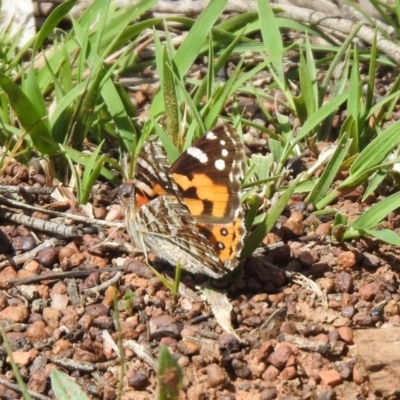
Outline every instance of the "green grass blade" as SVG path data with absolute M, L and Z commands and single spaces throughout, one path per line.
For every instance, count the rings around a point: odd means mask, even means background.
M 168 51 L 167 47 L 164 47 L 163 52 L 163 80 L 160 82 L 163 86 L 166 120 L 166 129 L 169 136 L 172 140 L 174 144 L 179 146 L 180 122 L 181 121 L 178 102 L 177 86 L 175 82 L 173 70 L 173 62 Z M 178 81 L 181 79 L 177 76 Z
M 199 55 L 202 47 L 212 27 L 223 12 L 228 0 L 210 1 L 196 20 L 185 39 L 177 51 L 173 61 L 176 68 L 176 73 L 180 76 L 184 76 L 192 64 Z M 163 104 L 163 96 L 159 92 L 153 101 L 150 111 L 150 114 L 155 118 L 165 111 Z M 153 123 L 150 119 L 145 128 L 145 131 L 151 128 Z
M 53 368 L 51 372 L 51 383 L 55 396 L 59 400 L 88 400 L 90 399 L 84 392 L 78 384 L 69 375 L 54 368 Z
M 10 79 L 4 74 L 0 73 L 0 85 L 6 94 L 10 104 L 21 124 L 28 134 L 30 139 L 36 150 L 43 154 L 54 154 L 58 151 L 58 146 L 52 139 L 47 118 L 40 113 L 22 90 Z
M 263 44 L 268 54 L 271 59 L 271 63 L 280 81 L 285 82 L 285 77 L 283 59 L 284 48 L 283 46 L 282 39 L 277 20 L 271 7 L 270 2 L 263 0 L 257 0 L 261 33 L 263 40 Z
M 400 125 L 400 121 L 397 121 L 379 135 L 368 145 L 364 149 L 358 156 L 350 167 L 350 176 L 340 185 L 340 189 L 347 187 L 353 179 L 367 170 L 372 168 L 382 163 L 382 161 L 386 158 L 390 151 L 398 146 L 400 142 L 400 137 L 399 133 Z
M 51 13 L 45 20 L 40 30 L 37 35 L 33 48 L 33 55 L 35 55 L 44 42 L 50 35 L 53 31 L 59 24 L 61 21 L 68 13 L 77 2 L 79 0 L 66 0 L 54 9 Z
M 368 235 L 386 243 L 396 246 L 400 246 L 400 238 L 395 232 L 388 229 L 379 230 L 361 229 L 360 233 Z
M 312 132 L 314 128 L 332 113 L 335 112 L 340 105 L 347 100 L 348 96 L 348 91 L 345 91 L 329 101 L 313 114 L 309 118 L 302 127 L 298 133 L 294 142 L 291 148 L 292 148 L 296 145 Z
M 241 258 L 245 258 L 249 256 L 254 252 L 265 237 L 268 232 L 270 232 L 273 227 L 285 209 L 299 181 L 299 175 L 292 183 L 282 194 L 277 202 L 270 208 L 266 217 L 263 222 L 259 225 L 245 238 L 244 243 L 244 247 L 241 253 Z
M 358 218 L 349 225 L 354 229 L 372 229 L 376 227 L 388 214 L 399 207 L 400 201 L 400 191 L 380 201 L 374 205 L 366 211 Z
M 174 357 L 168 351 L 167 347 L 162 346 L 159 354 L 157 377 L 158 377 L 158 400 L 178 400 L 179 396 L 179 392 L 182 386 L 183 379 L 183 375 L 180 367 Z
M 340 168 L 343 161 L 346 156 L 351 145 L 352 140 L 345 135 L 343 135 L 338 142 L 337 147 L 332 157 L 327 164 L 322 174 L 314 188 L 307 199 L 307 202 L 310 203 L 315 204 L 326 195 Z
M 101 88 L 101 94 L 107 107 L 116 128 L 117 138 L 118 138 L 120 147 L 123 153 L 131 151 L 136 145 L 137 139 L 137 134 L 136 129 L 132 121 L 132 118 L 136 117 L 136 113 L 128 96 L 124 88 L 120 85 L 114 82 L 112 79 L 108 78 L 104 82 Z

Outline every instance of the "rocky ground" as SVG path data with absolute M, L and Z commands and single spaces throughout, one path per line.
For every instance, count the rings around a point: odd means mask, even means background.
M 0 260 L 0 321 L 12 350 L 12 355 L 30 390 L 43 396 L 51 396 L 48 376 L 53 367 L 66 371 L 94 398 L 115 399 L 120 384 L 124 399 L 155 399 L 157 380 L 153 367 L 161 346 L 167 346 L 183 370 L 185 376 L 180 399 L 360 399 L 399 398 L 400 365 L 399 250 L 369 239 L 340 244 L 330 241 L 332 220 L 314 217 L 301 196 L 295 196 L 273 231 L 264 239 L 264 251 L 243 261 L 240 271 L 231 281 L 212 285 L 225 291 L 232 307 L 232 322 L 236 335 L 225 333 L 215 319 L 209 306 L 197 291 L 206 278 L 182 272 L 182 281 L 188 288 L 187 295 L 174 297 L 153 274 L 140 257 L 134 257 L 124 246 L 130 240 L 125 232 L 112 226 L 122 215 L 118 199 L 110 196 L 111 190 L 106 184 L 97 185 L 92 200 L 94 217 L 107 222 L 93 234 L 94 225 L 75 222 L 77 236 L 66 237 L 73 221 L 66 214 L 85 215 L 72 198 L 53 198 L 45 185 L 46 179 L 42 172 L 16 164 L 10 164 L 0 182 L 8 190 L 1 195 Z M 2 348 L 0 355 L 0 398 L 15 399 L 21 398 L 11 371 L 9 354 Z M 31 205 L 42 211 L 24 210 L 25 214 L 46 222 L 55 221 L 63 233 L 47 234 L 8 218 L 18 218 L 20 203 Z M 351 217 L 363 212 L 369 205 L 360 202 L 361 192 L 355 191 L 343 196 L 335 207 Z M 393 212 L 383 226 L 398 230 L 400 216 Z M 137 347 L 149 353 L 150 360 L 142 357 Z M 120 383 L 121 362 L 127 372 Z M 42 241 L 50 247 L 34 251 Z M 161 271 L 174 273 L 169 267 L 161 266 Z M 303 274 L 308 280 L 298 279 Z M 13 186 L 17 193 L 10 193 Z

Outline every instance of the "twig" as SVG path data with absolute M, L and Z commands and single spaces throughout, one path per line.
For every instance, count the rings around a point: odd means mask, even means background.
M 14 186 L 4 186 L 0 185 L 0 194 L 6 194 L 13 193 L 24 194 L 26 193 L 31 194 L 46 195 L 51 194 L 54 190 L 54 188 L 48 187 L 36 187 Z
M 108 280 L 97 286 L 89 288 L 83 290 L 83 292 L 89 293 L 96 292 L 101 292 L 105 290 L 110 286 L 117 282 L 121 278 L 122 274 L 121 271 L 118 271 L 112 278 Z
M 46 280 L 58 280 L 68 278 L 76 278 L 88 276 L 89 274 L 97 272 L 98 273 L 110 272 L 119 271 L 123 271 L 125 267 L 121 266 L 117 267 L 97 268 L 93 268 L 85 270 L 67 271 L 69 272 L 52 273 L 45 275 L 35 276 L 24 278 L 11 279 L 6 282 L 11 285 L 30 284 L 40 282 Z
M 349 35 L 358 23 L 345 19 L 331 17 L 321 12 L 318 12 L 308 9 L 280 4 L 281 5 L 271 5 L 275 12 L 279 12 L 279 16 L 310 25 L 323 27 Z M 377 48 L 387 56 L 398 64 L 400 64 L 400 47 L 393 42 L 385 39 L 383 35 L 376 31 L 375 28 L 363 25 L 358 31 L 356 36 L 370 45 L 373 43 L 375 35 L 376 33 L 377 41 Z
M 10 389 L 15 391 L 21 393 L 21 391 L 20 387 L 16 384 L 14 384 L 4 379 L 0 378 L 0 384 L 9 388 Z M 28 393 L 33 397 L 39 400 L 52 400 L 51 398 L 40 394 L 31 390 L 27 390 Z
M 32 258 L 42 250 L 46 248 L 51 247 L 57 246 L 60 242 L 58 239 L 52 238 L 47 240 L 32 250 L 4 261 L 0 263 L 0 270 L 10 265 L 19 265 L 24 263 Z
M 30 217 L 3 209 L 0 209 L 0 218 L 9 220 L 38 230 L 65 237 L 74 237 L 80 235 L 82 231 L 73 226 L 69 226 L 54 222 Z
M 96 225 L 103 226 L 107 228 L 112 227 L 117 227 L 122 228 L 126 225 L 122 222 L 118 222 L 118 223 L 101 220 L 86 217 L 74 214 L 59 212 L 52 210 L 44 209 L 46 208 L 32 206 L 22 202 L 15 200 L 8 199 L 0 195 L 0 203 L 14 208 L 20 209 L 24 209 L 32 211 L 37 211 L 51 215 L 57 217 L 66 218 L 89 225 Z

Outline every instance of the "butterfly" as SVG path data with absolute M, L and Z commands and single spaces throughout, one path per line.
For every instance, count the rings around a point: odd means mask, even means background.
M 165 153 L 158 141 L 150 140 L 145 143 L 135 161 L 134 179 L 126 214 L 126 224 L 127 230 L 136 247 L 145 253 L 149 250 L 159 257 L 192 273 L 201 273 L 213 278 L 220 278 L 237 266 L 237 256 L 242 248 L 244 235 L 243 214 L 240 202 L 241 182 L 243 177 L 244 147 L 236 131 L 232 126 L 226 124 L 215 127 L 197 140 L 170 166 Z

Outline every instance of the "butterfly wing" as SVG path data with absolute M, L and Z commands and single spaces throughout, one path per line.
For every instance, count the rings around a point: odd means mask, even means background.
M 244 152 L 244 147 L 234 128 L 229 125 L 221 125 L 208 132 L 189 147 L 176 161 L 171 167 L 171 174 L 191 215 L 195 220 L 200 231 L 213 246 L 222 264 L 228 269 L 234 268 L 237 263 L 236 258 L 242 247 L 242 239 L 245 232 L 243 221 L 243 215 L 240 203 L 240 187 L 243 176 Z
M 217 256 L 212 245 L 200 230 L 185 204 L 179 189 L 170 174 L 169 168 L 165 154 L 158 143 L 151 139 L 143 147 L 136 161 L 134 182 L 127 211 L 126 222 L 128 233 L 137 247 L 144 252 L 148 249 L 152 250 L 157 256 L 166 260 L 173 265 L 179 264 L 183 269 L 193 273 L 202 273 L 217 279 L 226 273 Z

